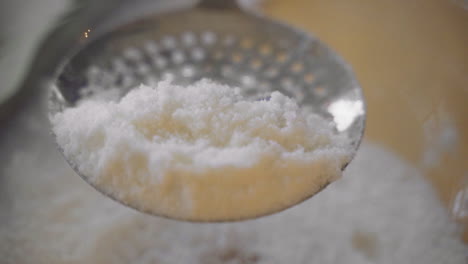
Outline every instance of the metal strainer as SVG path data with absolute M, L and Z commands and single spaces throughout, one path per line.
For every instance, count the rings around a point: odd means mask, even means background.
M 50 109 L 52 114 L 74 105 L 81 97 L 90 95 L 97 90 L 119 87 L 122 95 L 141 83 L 150 84 L 169 77 L 176 83 L 187 84 L 206 77 L 221 83 L 241 87 L 246 96 L 253 98 L 261 98 L 275 90 L 295 99 L 302 107 L 307 108 L 333 122 L 338 132 L 348 137 L 353 149 L 357 150 L 364 131 L 365 109 L 362 92 L 349 66 L 331 50 L 312 36 L 297 29 L 242 10 L 234 0 L 204 0 L 192 8 L 148 16 L 105 33 L 88 42 L 64 64 L 52 90 Z M 78 173 L 73 163 L 69 161 Z

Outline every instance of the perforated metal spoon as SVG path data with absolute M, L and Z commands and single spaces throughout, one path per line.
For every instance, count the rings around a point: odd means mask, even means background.
M 152 83 L 170 76 L 176 83 L 187 84 L 206 77 L 219 82 L 242 88 L 246 96 L 261 98 L 267 93 L 277 90 L 295 99 L 302 107 L 306 107 L 334 123 L 338 133 L 348 137 L 351 146 L 356 152 L 363 135 L 365 119 L 365 105 L 362 92 L 349 66 L 330 49 L 314 37 L 297 29 L 261 16 L 243 11 L 234 0 L 204 0 L 192 8 L 161 14 L 146 16 L 136 21 L 113 29 L 86 42 L 80 50 L 66 61 L 53 87 L 50 99 L 50 113 L 53 114 L 73 105 L 83 97 L 94 91 L 119 87 L 122 95 L 126 94 L 131 88 L 143 83 Z M 147 213 L 172 218 L 176 216 L 163 215 L 159 212 L 145 211 Z M 68 160 L 71 166 L 86 180 L 74 164 L 73 160 Z M 111 198 L 116 199 L 113 195 L 104 192 L 97 186 L 93 186 Z M 264 212 L 250 217 L 257 217 L 275 212 Z M 240 219 L 215 219 L 215 221 L 227 221 Z M 135 204 L 125 204 L 131 207 L 138 208 Z M 194 221 L 204 219 L 184 219 Z

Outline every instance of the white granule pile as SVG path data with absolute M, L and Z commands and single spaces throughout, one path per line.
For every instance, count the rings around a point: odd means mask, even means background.
M 134 89 L 117 102 L 87 99 L 77 105 L 51 117 L 54 132 L 65 155 L 92 184 L 127 204 L 145 211 L 177 218 L 196 220 L 220 220 L 246 218 L 273 212 L 292 205 L 317 192 L 326 185 L 340 177 L 342 168 L 350 159 L 352 150 L 346 145 L 346 141 L 334 133 L 329 123 L 314 114 L 306 113 L 291 99 L 275 91 L 265 100 L 248 100 L 241 95 L 240 89 L 220 84 L 204 79 L 186 87 L 175 85 L 165 80 L 152 87 L 142 85 Z
M 126 264 L 130 263 L 143 264 L 341 264 L 466 264 L 468 247 L 462 243 L 457 226 L 450 218 L 431 187 L 417 169 L 384 148 L 368 142 L 364 142 L 357 156 L 346 170 L 344 177 L 302 204 L 277 214 L 255 220 L 225 224 L 193 224 L 162 219 L 139 213 L 101 195 L 79 178 L 58 153 L 49 135 L 47 120 L 43 118 L 45 110 L 31 108 L 0 137 L 0 155 L 2 159 L 0 170 L 0 264 Z

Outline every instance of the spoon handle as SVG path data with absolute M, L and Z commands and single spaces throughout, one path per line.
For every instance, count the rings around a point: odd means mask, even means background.
M 236 10 L 240 9 L 240 7 L 237 0 L 201 0 L 199 3 L 199 7 L 205 8 L 209 8 L 224 9 Z

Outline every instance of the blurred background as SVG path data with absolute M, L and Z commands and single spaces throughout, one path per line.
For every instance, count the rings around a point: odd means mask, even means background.
M 368 118 L 365 139 L 384 145 L 421 170 L 436 191 L 452 218 L 465 227 L 464 238 L 468 244 L 468 5 L 468 1 L 458 0 L 277 0 L 252 1 L 244 0 L 243 4 L 254 7 L 256 11 L 286 22 L 311 32 L 328 44 L 351 64 L 363 88 L 367 102 Z M 75 36 L 97 23 L 113 23 L 131 19 L 147 12 L 163 11 L 188 1 L 183 0 L 171 1 L 144 0 L 138 1 L 112 0 L 91 1 L 85 0 L 1 0 L 0 8 L 0 137 L 9 133 L 10 125 L 26 106 L 45 92 L 38 89 L 37 83 L 41 76 L 53 74 L 49 67 L 75 44 L 68 36 Z M 0 150 L 0 159 L 4 159 L 10 153 Z

